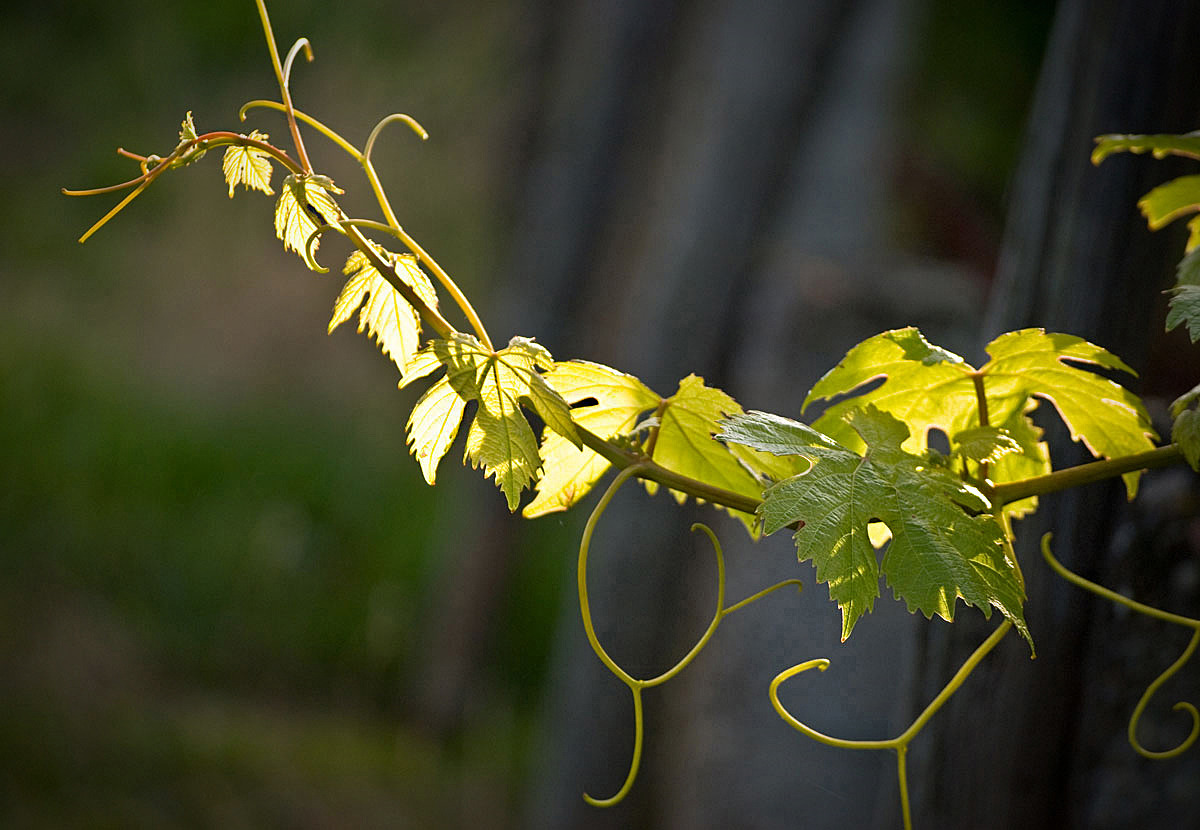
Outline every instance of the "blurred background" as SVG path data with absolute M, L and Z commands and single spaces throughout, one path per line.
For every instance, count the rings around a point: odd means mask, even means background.
M 343 251 L 328 238 L 320 258 L 334 273 L 314 275 L 273 239 L 271 200 L 242 191 L 230 202 L 215 157 L 164 178 L 82 247 L 74 241 L 120 197 L 64 198 L 58 189 L 107 185 L 138 173 L 115 149 L 167 154 L 189 109 L 199 130 L 260 128 L 288 147 L 283 117 L 263 109 L 236 123 L 243 101 L 278 96 L 252 2 L 44 1 L 0 10 L 0 303 L 0 769 L 0 825 L 7 827 L 885 827 L 899 824 L 892 758 L 822 749 L 791 732 L 771 713 L 765 690 L 773 674 L 800 660 L 829 655 L 835 667 L 784 701 L 817 726 L 847 737 L 887 737 L 901 730 L 988 630 L 974 609 L 960 609 L 964 625 L 918 625 L 885 590 L 875 613 L 839 648 L 839 615 L 784 537 L 749 545 L 717 514 L 623 493 L 595 554 L 594 601 L 601 638 L 634 674 L 654 675 L 677 660 L 704 628 L 716 592 L 711 555 L 685 532 L 700 517 L 729 542 L 731 598 L 798 575 L 804 595 L 776 596 L 730 618 L 694 667 L 647 697 L 647 757 L 631 798 L 609 812 L 584 806 L 579 793 L 609 796 L 624 780 L 633 736 L 627 691 L 604 673 L 584 641 L 572 581 L 583 511 L 528 522 L 508 514 L 496 489 L 449 454 L 432 489 L 405 450 L 404 423 L 418 390 L 397 391 L 394 366 L 349 326 L 326 336 Z M 463 285 L 497 340 L 532 334 L 559 358 L 585 357 L 634 373 L 666 396 L 693 370 L 750 407 L 797 416 L 806 389 L 858 339 L 909 323 L 974 362 L 996 332 L 1034 323 L 1089 336 L 1145 370 L 1139 383 L 1156 410 L 1196 382 L 1197 361 L 1182 332 L 1162 337 L 1160 289 L 1169 285 L 1182 237 L 1145 232 L 1135 199 L 1179 168 L 1138 158 L 1087 164 L 1093 134 L 1195 129 L 1200 101 L 1191 61 L 1200 15 L 1185 2 L 954 3 L 949 0 L 715 0 L 294 2 L 271 6 L 280 49 L 307 35 L 317 60 L 293 68 L 294 101 L 359 145 L 382 115 L 407 111 L 431 132 L 428 143 L 390 129 L 373 156 L 402 223 Z M 1124 745 L 1124 721 L 1144 687 L 1184 646 L 1177 632 L 1133 622 L 1035 574 L 1029 578 L 1038 661 L 1012 642 L 913 751 L 914 804 L 930 826 L 1177 827 L 1200 815 L 1197 752 L 1153 768 Z M 1112 488 L 1045 505 L 1055 521 L 1063 559 L 1108 584 L 1184 614 L 1200 612 L 1196 486 L 1189 477 L 1169 470 L 1146 480 L 1144 507 L 1126 508 Z M 344 207 L 374 218 L 371 194 L 350 160 L 309 131 L 313 163 L 347 190 Z M 1169 746 L 1186 727 L 1168 713 L 1146 733 Z M 1194 667 L 1159 702 L 1198 698 Z

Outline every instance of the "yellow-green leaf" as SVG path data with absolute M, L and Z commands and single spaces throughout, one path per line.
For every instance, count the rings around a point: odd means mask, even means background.
M 443 382 L 462 401 L 476 400 L 478 407 L 466 440 L 466 459 L 493 477 L 506 496 L 511 511 L 517 508 L 522 490 L 530 484 L 541 464 L 536 437 L 520 407 L 523 403 L 534 409 L 549 427 L 577 443 L 579 439 L 566 402 L 544 380 L 538 370 L 553 368 L 553 359 L 543 347 L 526 338 L 514 338 L 506 348 L 494 353 L 470 335 L 456 334 L 452 339 L 432 341 L 429 350 L 417 353 L 412 362 L 414 374 L 425 375 L 432 371 L 430 353 L 447 369 Z M 453 439 L 450 420 L 456 429 L 463 410 L 450 406 L 443 390 L 439 392 L 440 405 L 428 404 L 437 417 L 410 418 L 409 439 L 415 453 L 426 447 L 435 464 Z
M 993 481 L 1014 480 L 1000 477 L 1044 465 L 1035 440 L 1022 440 L 1035 429 L 1024 421 L 1031 397 L 1051 401 L 1076 441 L 1082 441 L 1096 457 L 1110 458 L 1152 450 L 1155 434 L 1146 411 L 1138 397 L 1116 383 L 1076 365 L 1081 363 L 1133 373 L 1131 369 L 1111 352 L 1075 336 L 1028 329 L 1007 333 L 993 340 L 986 348 L 992 359 L 978 371 L 950 353 L 929 346 L 914 328 L 881 333 L 854 347 L 839 364 L 814 386 L 805 403 L 850 393 L 873 380 L 884 378 L 883 384 L 833 405 L 812 425 L 851 450 L 861 451 L 863 441 L 843 417 L 850 411 L 870 403 L 904 421 L 911 433 L 903 449 L 917 454 L 927 447 L 927 431 L 936 427 L 951 437 L 980 424 L 976 382 L 978 376 L 984 386 L 991 424 L 1003 426 L 1022 446 L 1026 462 L 1017 462 L 1018 454 L 1008 454 L 992 467 Z M 1130 498 L 1136 493 L 1139 472 L 1124 476 Z
M 306 247 L 309 237 L 319 227 L 318 218 L 325 223 L 336 224 L 342 215 L 332 195 L 342 193 L 328 177 L 318 175 L 292 174 L 284 179 L 275 212 L 275 226 L 277 238 L 283 241 L 285 249 L 295 250 L 312 270 L 319 270 L 318 265 L 307 258 Z M 319 240 L 315 240 L 310 250 L 314 256 L 319 245 Z
M 391 285 L 361 251 L 355 250 L 347 260 L 343 272 L 349 277 L 335 303 L 333 315 L 327 328 L 330 333 L 360 308 L 358 331 L 373 336 L 383 352 L 395 362 L 403 377 L 407 375 L 409 363 L 420 347 L 420 318 L 416 311 Z M 431 307 L 437 308 L 436 292 L 412 255 L 396 255 L 377 247 L 380 257 L 394 264 L 396 273 Z
M 1164 134 L 1152 135 L 1118 134 L 1103 135 L 1095 138 L 1096 146 L 1091 157 L 1093 164 L 1099 164 L 1110 155 L 1120 152 L 1144 153 L 1151 152 L 1155 158 L 1162 159 L 1169 155 L 1177 155 L 1200 160 L 1200 131 L 1179 135 Z
M 410 450 L 420 465 L 425 480 L 431 485 L 435 484 L 437 466 L 454 440 L 463 416 L 465 402 L 444 377 L 433 384 L 418 401 L 411 413 L 407 423 L 408 442 Z
M 267 195 L 273 195 L 270 180 L 273 170 L 269 155 L 261 150 L 250 146 L 229 146 L 223 158 L 222 167 L 225 179 L 228 185 L 228 196 L 233 199 L 236 185 L 243 184 L 248 189 L 260 190 Z M 256 130 L 246 137 L 260 141 L 266 141 L 269 136 Z
M 582 361 L 571 361 L 556 364 L 543 378 L 574 408 L 570 411 L 575 423 L 605 439 L 629 433 L 636 424 L 640 415 L 656 407 L 661 399 L 635 377 L 599 364 Z M 537 496 L 523 509 L 523 516 L 531 518 L 567 509 L 585 496 L 610 465 L 606 459 L 586 447 L 578 447 L 548 427 L 543 434 L 542 453 L 543 473 L 537 485 Z
M 713 438 L 720 430 L 724 419 L 742 413 L 742 408 L 732 397 L 718 389 L 707 387 L 701 377 L 690 375 L 681 381 L 677 392 L 665 401 L 652 458 L 663 467 L 691 478 L 756 499 L 760 497 L 763 485 L 733 449 Z M 754 528 L 754 516 L 730 509 L 731 514 L 742 520 L 750 528 Z M 684 493 L 674 493 L 675 499 L 681 503 L 687 499 Z M 650 485 L 649 489 L 652 493 L 656 488 Z

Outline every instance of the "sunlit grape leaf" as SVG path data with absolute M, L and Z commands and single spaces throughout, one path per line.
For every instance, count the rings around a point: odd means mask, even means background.
M 233 198 L 236 185 L 243 184 L 248 189 L 260 190 L 267 195 L 273 195 L 270 180 L 273 170 L 269 155 L 256 147 L 235 145 L 227 148 L 222 163 L 223 173 L 229 189 L 229 197 Z M 250 133 L 248 138 L 265 142 L 269 136 L 256 130 Z
M 1176 219 L 1186 215 L 1200 211 L 1200 175 L 1190 175 L 1177 178 L 1155 188 L 1140 199 L 1138 204 L 1151 230 L 1158 230 Z M 1196 228 L 1189 222 L 1192 233 L 1185 250 L 1190 251 L 1195 247 Z
M 667 469 L 730 491 L 759 499 L 763 484 L 751 470 L 750 455 L 714 440 L 713 436 L 721 430 L 722 421 L 729 416 L 741 414 L 742 408 L 734 399 L 719 389 L 707 387 L 702 378 L 690 375 L 681 381 L 675 394 L 667 399 L 661 412 L 659 429 L 652 456 L 655 461 Z M 742 520 L 751 529 L 754 524 L 754 516 L 730 509 L 731 514 Z M 684 493 L 672 493 L 680 504 L 687 499 Z M 646 482 L 651 493 L 656 490 L 652 482 Z
M 355 250 L 347 260 L 342 271 L 349 277 L 335 303 L 333 315 L 327 328 L 330 333 L 360 308 L 358 333 L 366 332 L 375 338 L 382 351 L 394 361 L 404 378 L 409 363 L 420 346 L 420 317 L 414 308 L 391 285 L 361 251 Z M 433 309 L 437 306 L 436 292 L 414 257 L 406 254 L 399 255 L 377 248 L 384 261 L 393 263 L 395 272 L 406 283 Z
M 1162 159 L 1169 155 L 1176 155 L 1200 159 L 1200 131 L 1179 135 L 1160 134 L 1154 135 L 1113 134 L 1100 136 L 1095 139 L 1096 145 L 1091 157 L 1093 164 L 1099 164 L 1110 155 L 1119 152 L 1145 153 L 1150 151 L 1155 158 Z
M 1022 609 L 1024 594 L 1005 535 L 982 494 L 944 470 L 901 450 L 910 433 L 904 423 L 872 406 L 850 413 L 850 423 L 866 448 L 863 456 L 797 429 L 793 452 L 814 462 L 810 471 L 767 487 L 759 511 L 767 534 L 801 520 L 805 523 L 794 535 L 800 561 L 813 560 L 818 580 L 828 583 L 831 597 L 843 611 L 842 639 L 849 637 L 857 621 L 874 607 L 881 571 L 898 598 L 904 599 L 910 611 L 919 610 L 927 617 L 936 614 L 952 622 L 958 598 L 981 609 L 987 617 L 995 606 L 1030 640 Z M 762 449 L 783 450 L 779 431 L 735 416 L 723 436 L 733 429 L 739 440 Z M 884 523 L 893 535 L 880 564 L 867 528 L 873 520 Z
M 446 378 L 442 377 L 425 392 L 413 408 L 407 423 L 408 442 L 410 450 L 419 463 L 424 477 L 430 485 L 436 484 L 436 468 L 455 438 L 464 413 L 466 402 L 450 385 Z
M 275 212 L 275 226 L 277 238 L 283 241 L 285 249 L 295 250 L 312 270 L 319 270 L 318 265 L 307 258 L 306 247 L 309 237 L 319 226 L 318 219 L 325 223 L 336 224 L 341 217 L 341 212 L 332 195 L 344 193 L 327 177 L 319 175 L 291 174 L 284 179 Z M 314 257 L 320 242 L 318 238 L 311 244 L 311 253 Z
M 640 415 L 656 407 L 661 399 L 635 377 L 599 364 L 582 361 L 558 362 L 543 378 L 572 406 L 571 415 L 575 423 L 606 440 L 632 431 Z M 547 427 L 544 433 L 541 450 L 543 469 L 536 496 L 522 511 L 523 516 L 531 518 L 567 509 L 585 496 L 610 465 L 606 459 L 586 447 L 579 447 Z
M 854 346 L 841 361 L 812 387 L 803 404 L 802 411 L 816 400 L 827 399 L 850 392 L 877 379 L 886 378 L 885 382 L 873 390 L 831 407 L 813 425 L 842 445 L 854 449 L 861 449 L 861 439 L 842 416 L 852 409 L 869 402 L 903 420 L 913 433 L 905 448 L 917 454 L 927 447 L 927 431 L 935 426 L 950 436 L 978 424 L 973 386 L 966 375 L 973 369 L 959 356 L 929 344 L 915 327 L 880 333 Z
M 1006 333 L 989 343 L 987 350 L 992 359 L 978 370 L 938 349 L 924 350 L 914 328 L 879 334 L 854 347 L 839 364 L 815 385 L 804 403 L 850 393 L 872 380 L 884 379 L 881 385 L 832 405 L 813 425 L 850 449 L 861 450 L 862 442 L 842 416 L 868 402 L 906 422 L 911 434 L 904 449 L 915 453 L 926 449 L 928 429 L 937 428 L 951 436 L 980 424 L 975 376 L 981 379 L 986 395 L 990 423 L 1004 426 L 1025 447 L 1018 431 L 1030 431 L 1019 422 L 1032 396 L 1052 402 L 1069 429 L 1073 440 L 1082 441 L 1095 456 L 1109 458 L 1151 450 L 1155 434 L 1141 400 L 1120 385 L 1074 364 L 1081 363 L 1133 373 L 1117 356 L 1078 337 L 1029 329 Z M 1011 453 L 992 468 L 994 482 L 1013 480 L 999 477 L 1014 469 Z M 1124 477 L 1131 498 L 1136 492 L 1139 472 Z
M 1182 323 L 1186 325 L 1192 343 L 1196 343 L 1200 338 L 1200 285 L 1180 285 L 1170 291 L 1172 295 L 1166 320 L 1166 330 L 1170 331 Z
M 466 457 L 476 468 L 483 467 L 505 494 L 511 511 L 517 508 L 521 491 L 530 483 L 541 465 L 537 440 L 521 408 L 522 402 L 530 406 L 549 427 L 578 443 L 578 438 L 567 403 L 546 382 L 538 370 L 554 368 L 550 353 L 528 338 L 513 338 L 505 349 L 493 353 L 470 335 L 456 334 L 452 340 L 434 340 L 429 349 L 446 368 L 445 383 L 463 401 L 477 401 L 478 407 L 467 436 Z M 409 421 L 409 442 L 415 453 L 426 449 L 434 468 L 450 444 L 462 412 L 439 391 L 420 414 Z M 415 370 L 423 375 L 431 371 L 429 357 L 423 352 L 414 357 Z M 433 394 L 439 381 L 426 396 Z
M 989 479 L 995 482 L 1010 482 L 1045 475 L 1052 471 L 1048 445 L 1042 440 L 1043 430 L 1034 424 L 1030 416 L 1038 408 L 1038 399 L 1031 398 L 1023 411 L 1015 411 L 1001 426 L 1005 433 L 1018 443 L 1020 452 L 1007 453 L 992 463 L 989 472 Z M 1038 504 L 1038 496 L 1031 496 L 1027 498 L 1004 504 L 1003 510 L 1010 518 L 1019 519 L 1036 511 Z

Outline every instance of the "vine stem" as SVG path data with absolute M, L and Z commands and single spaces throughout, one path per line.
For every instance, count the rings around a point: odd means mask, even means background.
M 264 100 L 254 100 L 244 104 L 239 113 L 239 118 L 244 122 L 248 109 L 264 107 L 284 112 L 314 128 L 358 162 L 362 167 L 390 230 L 427 268 L 459 308 L 481 342 L 490 351 L 494 351 L 494 346 L 479 315 L 463 291 L 444 269 L 400 224 L 370 158 L 374 143 L 383 127 L 397 121 L 405 123 L 424 141 L 429 135 L 414 118 L 401 113 L 389 115 L 376 124 L 363 151 L 325 124 L 301 111 L 288 108 L 279 102 Z
M 1147 750 L 1137 738 L 1137 725 L 1148 703 L 1157 690 L 1189 661 L 1200 643 L 1200 619 L 1174 614 L 1137 602 L 1074 573 L 1061 564 L 1053 555 L 1050 549 L 1051 533 L 1045 533 L 1041 541 L 1041 551 L 1046 562 L 1060 577 L 1082 589 L 1115 603 L 1152 618 L 1193 629 L 1193 634 L 1184 652 L 1148 686 L 1133 710 L 1127 731 L 1128 741 L 1137 753 L 1149 759 L 1167 759 L 1181 754 L 1193 745 L 1200 736 L 1200 713 L 1194 705 L 1184 701 L 1178 702 L 1173 706 L 1174 710 L 1187 712 L 1192 720 L 1192 727 L 1188 736 L 1175 748 L 1162 751 Z
M 270 155 L 292 172 L 299 172 L 301 168 L 282 150 L 267 143 L 229 131 L 213 131 L 179 144 L 169 155 L 160 159 L 153 168 L 146 169 L 148 158 L 120 149 L 119 154 L 140 161 L 144 171 L 142 175 L 123 183 L 97 188 L 73 190 L 62 187 L 61 192 L 69 196 L 87 196 L 118 192 L 133 186 L 134 190 L 127 195 L 78 239 L 78 243 L 84 243 L 122 210 L 161 175 L 172 167 L 172 163 L 193 150 L 206 150 L 222 146 L 244 146 L 253 147 Z
M 1055 492 L 1101 481 L 1135 471 L 1169 466 L 1183 460 L 1182 452 L 1175 443 L 1141 453 L 1091 462 L 1052 472 L 1044 475 L 991 486 L 988 495 L 1000 504 L 1013 502 L 1027 497 Z
M 614 806 L 626 797 L 636 779 L 644 744 L 644 721 L 642 694 L 644 689 L 663 684 L 676 676 L 694 660 L 711 639 L 721 622 L 727 615 L 739 610 L 783 587 L 802 584 L 796 579 L 789 579 L 775 584 L 731 606 L 725 607 L 725 566 L 721 544 L 711 529 L 700 523 L 693 524 L 691 530 L 704 532 L 712 544 L 716 559 L 718 579 L 716 609 L 708 626 L 693 647 L 671 668 L 650 679 L 634 678 L 614 661 L 601 644 L 595 632 L 587 584 L 587 566 L 591 543 L 597 524 L 620 487 L 640 472 L 638 465 L 632 465 L 622 470 L 609 485 L 589 517 L 580 542 L 577 569 L 577 584 L 581 616 L 588 641 L 594 652 L 608 670 L 629 688 L 633 700 L 635 736 L 630 768 L 620 789 L 612 797 L 597 799 L 584 792 L 583 798 L 588 804 L 598 807 Z
M 289 90 L 289 78 L 285 76 L 272 28 L 264 0 L 255 0 L 257 5 L 272 64 L 281 92 L 281 96 L 289 127 L 302 169 L 307 174 L 311 174 L 313 169 L 305 148 L 296 120 Z M 307 54 L 311 61 L 311 47 Z M 289 70 L 291 60 L 289 55 Z
M 769 695 L 774 709 L 785 722 L 808 737 L 821 743 L 838 748 L 875 750 L 891 749 L 897 752 L 897 772 L 905 830 L 912 829 L 910 804 L 907 789 L 906 756 L 908 745 L 936 713 L 957 690 L 977 666 L 1003 638 L 1013 626 L 1009 620 L 1004 620 L 975 650 L 941 691 L 903 733 L 891 740 L 852 740 L 833 737 L 811 728 L 794 717 L 779 700 L 778 691 L 780 685 L 791 677 L 814 668 L 824 672 L 831 662 L 823 658 L 806 661 L 778 674 L 770 684 Z

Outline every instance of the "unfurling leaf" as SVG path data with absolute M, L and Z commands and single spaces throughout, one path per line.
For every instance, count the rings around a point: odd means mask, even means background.
M 222 162 L 222 168 L 229 190 L 229 197 L 233 198 L 236 185 L 243 184 L 248 189 L 259 190 L 268 195 L 273 195 L 270 180 L 273 170 L 269 154 L 252 146 L 228 146 Z M 265 142 L 269 136 L 256 130 L 251 132 L 247 138 Z
M 171 162 L 170 169 L 182 168 L 202 158 L 208 152 L 199 146 L 193 146 L 182 153 Z M 179 135 L 179 147 L 195 140 L 198 136 L 193 120 L 192 112 L 188 111 L 181 124 Z
M 543 378 L 572 406 L 571 415 L 575 423 L 606 440 L 632 432 L 640 415 L 658 406 L 660 399 L 635 377 L 599 364 L 581 361 L 558 362 Z M 537 495 L 522 511 L 523 517 L 532 518 L 567 509 L 584 497 L 610 465 L 606 459 L 586 447 L 579 447 L 547 426 L 542 443 L 543 474 L 537 485 Z
M 275 212 L 275 226 L 277 238 L 283 241 L 285 249 L 295 250 L 312 271 L 320 269 L 308 256 L 306 245 L 312 233 L 320 226 L 320 222 L 336 224 L 341 217 L 341 212 L 332 195 L 344 193 L 328 177 L 319 175 L 292 174 L 284 179 Z M 314 240 L 310 252 L 315 255 L 320 240 Z
M 863 457 L 800 425 L 788 433 L 750 417 L 733 417 L 722 438 L 773 452 L 789 450 L 812 461 L 812 470 L 767 487 L 759 511 L 767 534 L 798 521 L 805 522 L 794 536 L 800 561 L 813 560 L 818 580 L 828 583 L 831 597 L 843 611 L 842 639 L 849 637 L 857 621 L 874 607 L 881 571 L 898 598 L 904 599 L 909 609 L 953 621 L 957 599 L 979 608 L 987 617 L 995 606 L 1029 641 L 1030 635 L 1023 616 L 1023 588 L 1004 532 L 990 511 L 991 505 L 980 492 L 947 472 L 902 449 L 910 431 L 902 422 L 870 405 L 848 415 L 849 424 L 866 449 Z M 884 524 L 893 536 L 879 564 L 868 527 L 876 521 Z
M 355 250 L 347 260 L 342 271 L 349 277 L 335 303 L 333 315 L 328 325 L 330 333 L 360 308 L 358 332 L 374 337 L 383 352 L 395 362 L 403 378 L 407 377 L 409 363 L 420 347 L 420 318 L 417 312 L 381 274 L 362 251 Z M 376 251 L 384 261 L 393 263 L 395 273 L 406 283 L 432 308 L 437 308 L 437 293 L 412 255 L 397 255 L 377 247 Z
M 992 467 L 991 476 L 997 482 L 1016 480 L 1008 477 L 1019 470 L 1021 478 L 1048 463 L 1028 416 L 1031 397 L 1052 402 L 1076 441 L 1082 441 L 1096 457 L 1110 458 L 1152 450 L 1155 434 L 1143 404 L 1135 395 L 1109 379 L 1075 365 L 1079 363 L 1134 373 L 1118 357 L 1073 335 L 1047 333 L 1040 329 L 1026 329 L 1001 335 L 986 347 L 992 359 L 977 371 L 951 353 L 932 347 L 924 348 L 918 331 L 910 328 L 878 334 L 851 349 L 843 360 L 814 386 L 804 404 L 847 394 L 875 379 L 885 378 L 880 386 L 832 405 L 813 425 L 850 449 L 862 449 L 862 441 L 843 416 L 851 410 L 870 403 L 904 421 L 911 432 L 904 449 L 917 454 L 926 448 L 928 431 L 936 427 L 951 437 L 980 424 L 975 377 L 983 382 L 991 425 L 1003 427 L 1022 447 L 1022 454 L 1010 453 Z M 1124 476 L 1130 498 L 1136 493 L 1139 472 Z
M 446 375 L 431 387 L 418 402 L 408 422 L 408 442 L 420 462 L 427 481 L 433 483 L 436 467 L 455 437 L 466 401 L 476 401 L 478 406 L 466 440 L 466 459 L 492 476 L 507 498 L 510 510 L 516 510 L 522 490 L 531 482 L 541 465 L 537 440 L 520 406 L 530 406 L 549 427 L 578 445 L 579 440 L 566 401 L 546 383 L 538 369 L 550 370 L 555 366 L 549 352 L 528 338 L 515 337 L 503 351 L 491 352 L 472 336 L 458 334 L 451 340 L 434 340 L 427 349 L 417 353 L 408 364 L 409 375 L 403 383 L 430 373 L 439 365 L 446 367 Z

